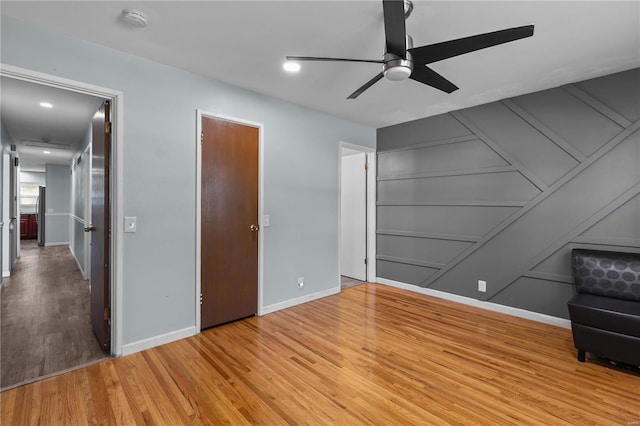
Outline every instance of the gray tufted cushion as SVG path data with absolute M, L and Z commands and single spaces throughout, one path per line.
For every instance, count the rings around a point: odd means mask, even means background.
M 572 254 L 572 262 L 574 279 L 579 293 L 587 293 L 629 300 L 640 301 L 640 254 L 580 249 L 573 249 Z

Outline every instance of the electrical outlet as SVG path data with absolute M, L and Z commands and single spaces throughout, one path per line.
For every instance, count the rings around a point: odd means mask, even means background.
M 303 288 L 304 286 L 304 277 L 298 277 L 297 283 L 298 287 L 299 288 Z
M 482 280 L 478 280 L 478 291 L 482 292 L 486 292 L 486 281 Z

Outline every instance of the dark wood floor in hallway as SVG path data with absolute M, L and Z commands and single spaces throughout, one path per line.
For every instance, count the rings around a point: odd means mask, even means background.
M 39 247 L 34 240 L 23 240 L 21 246 L 21 255 L 10 278 L 6 279 L 1 291 L 0 334 L 0 381 L 2 389 L 27 381 L 90 363 L 106 357 L 100 348 L 93 334 L 90 323 L 90 298 L 88 281 L 84 280 L 70 251 L 67 246 Z

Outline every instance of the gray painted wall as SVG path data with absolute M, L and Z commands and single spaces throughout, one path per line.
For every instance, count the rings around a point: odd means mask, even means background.
M 45 245 L 69 243 L 69 213 L 71 186 L 70 171 L 68 166 L 46 164 L 45 168 L 46 180 L 45 217 Z
M 375 148 L 375 130 L 305 108 L 96 45 L 28 26 L 10 18 L 2 17 L 1 40 L 2 62 L 118 90 L 124 92 L 124 215 L 138 217 L 138 233 L 124 235 L 123 296 L 124 309 L 123 340 L 125 344 L 193 326 L 195 321 L 195 290 L 196 108 L 264 123 L 264 191 L 265 213 L 271 215 L 271 226 L 260 232 L 264 242 L 264 304 L 269 305 L 337 287 L 339 271 L 338 260 L 338 163 L 340 141 Z M 297 289 L 297 276 L 305 276 L 305 288 Z
M 378 129 L 378 252 L 377 273 L 379 277 L 560 317 L 567 318 L 566 302 L 574 294 L 570 266 L 570 252 L 575 246 L 640 253 L 640 68 L 604 77 L 394 126 Z M 477 292 L 478 279 L 487 280 L 487 293 Z

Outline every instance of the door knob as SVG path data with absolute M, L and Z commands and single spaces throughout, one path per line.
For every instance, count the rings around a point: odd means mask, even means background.
M 254 224 L 253 223 L 250 227 L 250 230 L 253 232 L 255 232 L 259 230 L 259 226 Z
M 96 227 L 94 226 L 89 226 L 91 227 L 86 227 L 84 228 L 84 232 L 94 232 L 96 231 Z

